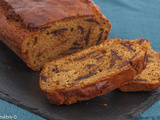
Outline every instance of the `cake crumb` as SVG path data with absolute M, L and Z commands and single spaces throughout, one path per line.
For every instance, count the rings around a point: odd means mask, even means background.
M 109 105 L 105 104 L 103 105 L 106 107 Z
M 8 67 L 9 70 L 12 68 Z

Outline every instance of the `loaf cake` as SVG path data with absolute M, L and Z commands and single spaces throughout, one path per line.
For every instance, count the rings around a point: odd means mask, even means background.
M 140 45 L 142 44 L 146 46 L 147 48 L 147 55 L 148 61 L 146 67 L 141 73 L 141 74 L 138 75 L 134 77 L 134 79 L 130 82 L 121 87 L 120 88 L 121 91 L 125 92 L 129 92 L 144 91 L 150 91 L 157 90 L 157 89 L 160 85 L 160 54 L 153 51 L 153 49 L 152 49 L 149 41 L 145 39 L 146 40 L 142 39 L 138 39 L 135 41 L 133 41 L 133 44 L 140 44 Z
M 0 0 L 0 40 L 3 42 L 19 56 L 22 60 L 26 62 L 28 66 L 37 71 L 41 69 L 46 62 L 63 57 L 67 55 L 81 50 L 100 43 L 107 39 L 111 26 L 109 22 L 101 13 L 99 8 L 90 0 Z
M 132 80 L 134 76 L 140 73 L 144 68 L 146 64 L 146 48 L 142 45 L 134 44 L 133 46 L 129 41 L 125 42 L 115 37 L 114 39 L 106 41 L 104 43 L 97 45 L 76 53 L 57 60 L 54 60 L 45 64 L 44 68 L 41 72 L 40 77 L 40 87 L 47 97 L 52 104 L 59 104 L 57 105 L 65 104 L 69 105 L 78 101 L 88 100 L 97 96 L 99 96 L 118 88 L 123 84 Z

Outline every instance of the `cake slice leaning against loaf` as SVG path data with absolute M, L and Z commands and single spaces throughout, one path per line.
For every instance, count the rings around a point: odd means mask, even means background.
M 40 70 L 44 66 L 45 62 L 47 62 L 63 57 L 67 55 L 81 50 L 100 43 L 107 39 L 111 26 L 107 18 L 103 16 L 98 6 L 95 5 L 92 0 L 0 0 L 0 40 L 3 42 L 11 49 L 25 62 L 26 62 L 29 67 L 36 71 Z
M 139 39 L 135 41 L 132 41 L 133 44 L 145 45 L 147 48 L 147 57 L 148 59 L 146 67 L 141 73 L 141 74 L 138 75 L 134 77 L 134 79 L 130 82 L 126 84 L 125 85 L 120 87 L 120 90 L 124 92 L 128 92 L 145 91 L 152 91 L 157 89 L 160 85 L 160 53 L 157 53 L 152 50 L 154 49 L 152 49 L 149 41 L 145 39 L 146 40 L 142 39 Z
M 99 96 L 120 87 L 123 84 L 132 80 L 134 76 L 140 73 L 145 66 L 146 62 L 146 48 L 142 45 L 135 44 L 133 45 L 128 42 L 124 42 L 118 38 L 114 38 L 114 39 L 106 41 L 103 43 L 84 50 L 82 51 L 68 56 L 57 60 L 53 60 L 52 62 L 46 63 L 44 68 L 41 72 L 40 77 L 40 87 L 47 97 L 52 104 L 70 104 L 75 103 L 78 101 L 88 100 L 97 96 Z

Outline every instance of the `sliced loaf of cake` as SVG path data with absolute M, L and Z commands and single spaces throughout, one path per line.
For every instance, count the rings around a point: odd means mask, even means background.
M 0 0 L 0 40 L 3 42 L 19 56 L 23 61 L 27 63 L 28 66 L 37 71 L 41 69 L 45 63 L 68 55 L 69 54 L 76 52 L 94 45 L 101 43 L 107 39 L 111 26 L 111 25 L 104 15 L 103 16 L 98 6 L 94 4 L 92 0 Z
M 134 76 L 140 73 L 145 66 L 146 62 L 146 48 L 142 45 L 135 44 L 133 45 L 129 42 L 124 42 L 117 38 L 110 40 L 106 41 L 103 43 L 84 50 L 82 51 L 54 61 L 47 63 L 46 64 L 40 75 L 40 87 L 47 97 L 52 104 L 70 104 L 75 103 L 78 101 L 88 100 L 97 96 L 99 96 L 120 87 L 123 84 L 132 80 Z
M 132 41 L 133 44 L 145 45 L 147 48 L 147 55 L 148 61 L 146 67 L 139 75 L 135 76 L 133 80 L 131 81 L 133 82 L 128 83 L 121 87 L 120 88 L 121 91 L 125 92 L 129 92 L 144 91 L 152 91 L 157 89 L 160 85 L 160 54 L 153 51 L 153 49 L 152 49 L 149 41 L 145 39 L 146 40 L 142 39 L 137 39 L 136 41 Z

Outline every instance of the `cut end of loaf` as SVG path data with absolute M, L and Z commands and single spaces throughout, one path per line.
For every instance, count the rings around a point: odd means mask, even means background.
M 132 40 L 133 44 L 138 44 L 142 45 L 141 44 L 146 46 L 147 50 L 147 58 L 148 58 L 146 67 L 139 75 L 135 76 L 133 80 L 130 83 L 126 84 L 125 85 L 120 87 L 120 90 L 124 92 L 129 92 L 146 91 L 150 91 L 157 90 L 157 89 L 160 85 L 160 62 L 159 53 L 154 52 L 149 41 L 145 39 L 138 39 L 134 41 L 133 42 Z
M 98 21 L 95 17 L 91 17 L 85 16 L 84 17 L 72 19 L 72 20 L 69 19 L 53 23 L 54 24 L 49 24 L 40 28 L 38 32 L 30 37 L 26 38 L 23 44 L 23 54 L 24 56 L 28 56 L 27 59 L 28 65 L 34 70 L 40 70 L 46 62 L 63 57 L 72 53 L 74 53 L 89 47 L 101 43 L 106 39 L 107 39 L 110 29 L 111 26 L 107 19 L 103 19 Z
M 0 5 L 0 14 L 1 18 L 0 31 L 0 39 L 20 57 L 25 62 L 26 62 L 28 66 L 37 71 L 41 69 L 45 63 L 51 61 L 51 60 L 60 58 L 72 53 L 79 51 L 86 48 L 103 42 L 108 36 L 111 26 L 109 22 L 101 13 L 99 8 L 90 0 L 65 0 L 67 1 L 61 0 L 49 0 L 45 1 L 41 0 L 40 1 L 34 0 L 27 1 L 19 0 L 20 5 L 13 1 L 15 0 L 1 0 Z

